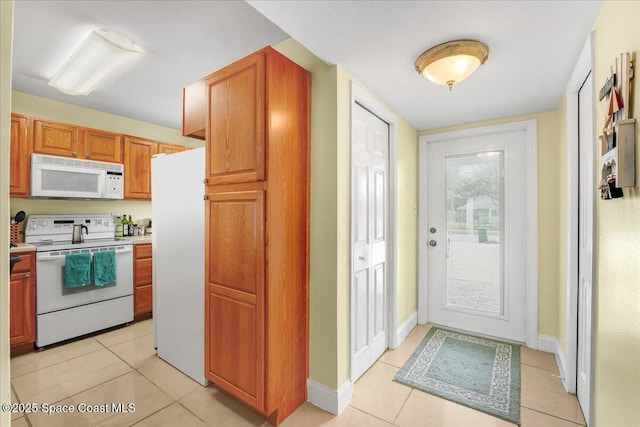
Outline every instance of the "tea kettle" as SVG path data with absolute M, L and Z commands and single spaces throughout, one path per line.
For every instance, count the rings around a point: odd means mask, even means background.
M 73 226 L 72 239 L 72 243 L 74 244 L 79 243 L 83 243 L 84 241 L 84 233 L 81 231 L 85 230 L 87 235 L 88 233 L 88 228 L 86 225 L 80 224 L 74 224 Z

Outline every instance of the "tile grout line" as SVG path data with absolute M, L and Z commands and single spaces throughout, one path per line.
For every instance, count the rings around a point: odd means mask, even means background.
M 414 390 L 415 389 L 411 388 L 410 391 L 397 414 L 392 423 L 394 425 L 396 425 L 396 420 L 397 422 L 398 418 L 402 412 L 402 411 L 406 405 L 406 404 Z
M 541 414 L 542 414 L 558 419 L 569 422 L 578 426 L 584 426 L 584 424 L 576 423 L 576 422 L 569 419 L 546 412 L 527 406 L 521 404 L 520 407 L 525 408 Z
M 374 418 L 384 422 L 388 424 L 393 425 L 393 423 L 379 417 L 375 415 L 365 411 L 364 410 L 350 404 L 348 406 L 355 410 L 362 413 L 366 415 Z M 333 416 L 336 417 L 338 416 Z
M 560 375 L 559 370 L 557 371 L 552 370 L 542 367 L 534 365 L 527 363 L 522 362 L 522 359 L 520 363 L 522 365 L 524 365 L 530 367 L 531 367 L 553 373 L 554 375 L 558 376 Z
M 18 375 L 14 377 L 11 377 L 11 381 L 36 372 L 76 359 L 102 350 L 103 349 L 97 349 L 99 350 L 91 351 L 54 363 L 50 365 L 46 366 Z M 34 352 L 28 353 L 22 356 L 34 355 L 41 354 L 40 351 L 47 351 L 45 350 L 34 350 Z M 74 344 L 72 343 L 67 343 L 53 348 L 61 348 L 68 344 Z M 95 338 L 91 337 L 92 338 L 101 345 Z

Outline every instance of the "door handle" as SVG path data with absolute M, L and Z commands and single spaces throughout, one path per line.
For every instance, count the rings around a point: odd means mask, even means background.
M 446 254 L 447 258 L 449 258 L 451 253 L 451 242 L 450 238 L 447 238 L 447 243 Z

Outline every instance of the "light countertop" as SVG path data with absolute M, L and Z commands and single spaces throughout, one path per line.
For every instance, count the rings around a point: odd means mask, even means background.
M 131 241 L 133 245 L 140 244 L 151 244 L 152 242 L 152 235 L 143 235 L 141 236 L 137 236 L 123 237 L 123 240 L 127 240 Z
M 11 248 L 10 250 L 10 254 L 19 253 L 31 252 L 36 250 L 36 246 L 30 244 L 24 243 L 17 243 L 17 247 Z

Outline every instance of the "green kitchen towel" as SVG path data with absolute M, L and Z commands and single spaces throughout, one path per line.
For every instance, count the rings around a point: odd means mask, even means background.
M 73 253 L 65 255 L 64 284 L 64 288 L 73 288 L 85 286 L 90 284 L 90 273 L 91 265 L 89 253 Z
M 115 251 L 106 251 L 104 252 L 98 252 L 94 253 L 93 262 L 93 284 L 96 286 L 103 286 L 115 283 L 116 281 L 116 270 Z

